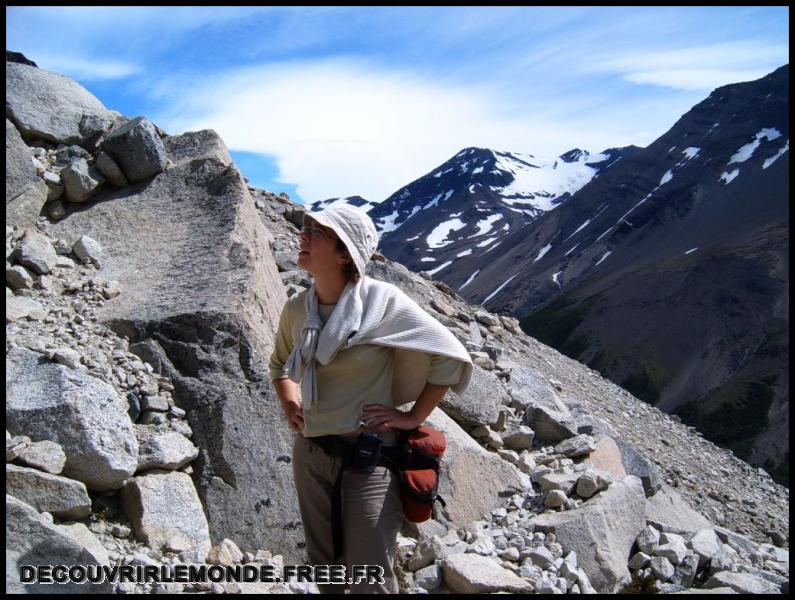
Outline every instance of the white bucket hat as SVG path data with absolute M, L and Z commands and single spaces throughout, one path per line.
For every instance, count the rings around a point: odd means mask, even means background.
M 371 218 L 362 210 L 347 204 L 339 204 L 317 212 L 308 212 L 304 214 L 304 224 L 307 219 L 311 219 L 324 226 L 332 229 L 344 244 L 353 260 L 355 266 L 360 275 L 364 276 L 366 266 L 377 247 L 379 239 L 377 230 Z

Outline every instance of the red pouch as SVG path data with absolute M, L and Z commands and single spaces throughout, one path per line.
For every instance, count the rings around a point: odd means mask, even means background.
M 446 440 L 442 432 L 425 426 L 404 433 L 400 466 L 402 486 L 402 503 L 405 516 L 409 521 L 417 523 L 425 521 L 432 517 L 433 502 L 439 498 L 437 493 L 440 461 L 446 449 Z

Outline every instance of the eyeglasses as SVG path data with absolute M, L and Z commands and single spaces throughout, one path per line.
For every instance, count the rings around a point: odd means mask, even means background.
M 329 233 L 325 231 L 321 228 L 313 225 L 308 225 L 304 224 L 301 228 L 301 232 L 313 239 L 324 238 L 332 240 L 336 239 Z

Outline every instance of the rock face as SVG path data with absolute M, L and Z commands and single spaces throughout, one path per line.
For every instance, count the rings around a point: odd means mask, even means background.
M 24 227 L 29 227 L 35 224 L 36 219 L 47 200 L 48 188 L 44 181 L 39 177 L 31 160 L 32 156 L 30 152 L 13 123 L 6 118 L 6 218 L 9 225 L 14 224 Z
M 147 359 L 174 381 L 174 397 L 186 413 L 197 445 L 202 448 L 196 467 L 196 481 L 205 508 L 213 539 L 233 538 L 246 551 L 280 542 L 285 548 L 285 556 L 298 558 L 300 519 L 292 484 L 291 465 L 282 459 L 291 455 L 289 431 L 282 425 L 280 406 L 264 373 L 285 294 L 268 245 L 271 237 L 259 219 L 238 169 L 220 159 L 223 141 L 206 132 L 169 143 L 170 148 L 190 147 L 207 157 L 189 161 L 175 155 L 175 166 L 146 183 L 110 192 L 89 212 L 74 212 L 52 227 L 53 234 L 72 241 L 85 234 L 98 241 L 108 256 L 100 272 L 109 280 L 136 282 L 101 312 L 101 320 L 142 348 L 147 348 Z
M 68 144 L 80 143 L 84 137 L 79 124 L 85 115 L 91 115 L 103 120 L 109 124 L 114 122 L 116 117 L 93 95 L 70 78 L 25 64 L 6 62 L 6 95 L 7 115 L 20 130 L 24 139 L 40 139 Z

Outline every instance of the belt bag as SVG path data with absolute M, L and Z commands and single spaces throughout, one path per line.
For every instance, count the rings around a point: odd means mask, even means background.
M 427 426 L 422 426 L 414 430 L 406 431 L 401 434 L 401 453 L 400 465 L 402 504 L 406 519 L 416 524 L 431 519 L 434 501 L 439 500 L 444 505 L 443 500 L 438 495 L 439 468 L 441 459 L 446 449 L 446 439 L 442 432 Z

